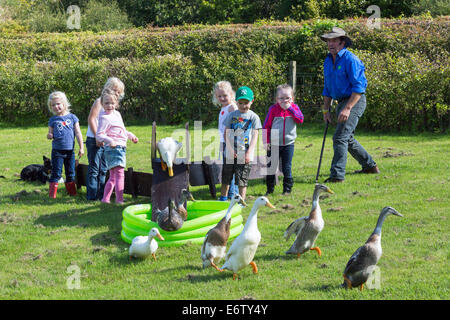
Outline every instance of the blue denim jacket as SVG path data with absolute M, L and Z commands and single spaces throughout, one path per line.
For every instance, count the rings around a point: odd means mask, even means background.
M 351 96 L 352 92 L 359 93 L 364 93 L 367 86 L 367 80 L 364 72 L 365 68 L 363 63 L 356 55 L 344 48 L 337 54 L 335 63 L 333 66 L 333 59 L 330 53 L 327 56 L 324 62 L 324 87 L 322 95 L 338 100 Z

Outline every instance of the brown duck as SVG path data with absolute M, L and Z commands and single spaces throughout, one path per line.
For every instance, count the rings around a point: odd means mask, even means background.
M 190 192 L 186 189 L 182 189 L 181 192 L 181 198 L 179 203 L 177 207 L 177 210 L 180 215 L 183 219 L 185 221 L 187 220 L 188 214 L 186 209 L 184 206 L 184 202 L 185 204 L 186 200 L 195 201 L 195 200 Z
M 377 224 L 373 232 L 365 244 L 357 249 L 350 258 L 346 266 L 343 274 L 344 280 L 342 286 L 350 289 L 357 286 L 362 291 L 364 285 L 373 271 L 382 254 L 381 239 L 381 231 L 383 223 L 386 217 L 391 214 L 402 217 L 404 217 L 393 208 L 388 206 L 382 209 L 378 219 Z
M 161 229 L 168 231 L 176 231 L 182 227 L 184 221 L 181 215 L 177 212 L 174 201 L 170 198 L 168 202 L 168 207 L 161 211 L 158 208 L 156 212 L 157 216 L 157 222 Z
M 201 257 L 203 261 L 203 268 L 210 266 L 221 272 L 223 271 L 216 264 L 225 256 L 227 243 L 230 234 L 231 216 L 232 209 L 236 203 L 246 206 L 245 202 L 239 194 L 237 194 L 231 199 L 230 204 L 226 213 L 224 217 L 218 222 L 216 226 L 209 230 L 205 237 L 204 243 L 203 243 L 201 251 Z
M 321 257 L 321 251 L 318 246 L 314 247 L 315 241 L 324 227 L 324 221 L 322 217 L 322 212 L 319 203 L 319 197 L 321 192 L 334 193 L 328 187 L 322 184 L 316 184 L 313 196 L 313 202 L 311 211 L 309 216 L 299 218 L 290 224 L 283 235 L 287 241 L 292 234 L 296 234 L 296 239 L 286 254 L 296 254 L 298 258 L 302 254 L 310 250 L 315 250 Z

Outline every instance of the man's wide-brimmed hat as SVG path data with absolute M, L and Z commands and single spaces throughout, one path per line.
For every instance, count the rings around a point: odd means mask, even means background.
M 345 47 L 350 47 L 352 44 L 352 40 L 347 36 L 345 31 L 341 28 L 337 27 L 333 27 L 331 32 L 326 33 L 320 36 L 321 39 L 326 42 L 327 40 L 336 38 L 341 37 L 345 39 Z

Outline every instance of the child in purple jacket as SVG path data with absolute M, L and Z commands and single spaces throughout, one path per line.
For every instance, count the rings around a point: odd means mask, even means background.
M 294 146 L 296 138 L 296 124 L 303 124 L 304 117 L 299 107 L 293 103 L 294 97 L 294 93 L 292 87 L 286 84 L 278 86 L 276 92 L 276 103 L 270 107 L 262 128 L 266 130 L 266 146 L 267 154 L 271 161 L 277 162 L 272 167 L 269 162 L 269 167 L 277 168 L 280 158 L 282 162 L 283 184 L 283 195 L 290 194 L 293 186 L 293 179 L 291 170 L 294 151 Z M 266 175 L 267 195 L 273 193 L 275 185 L 275 172 L 271 174 Z M 272 153 L 275 159 L 272 159 Z

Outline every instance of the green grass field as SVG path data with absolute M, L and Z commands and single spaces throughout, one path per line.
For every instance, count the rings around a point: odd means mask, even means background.
M 346 183 L 328 185 L 336 193 L 320 200 L 326 225 L 316 242 L 323 252 L 321 258 L 314 252 L 306 253 L 299 259 L 284 254 L 294 240 L 287 242 L 282 238 L 284 230 L 295 218 L 309 214 L 323 132 L 322 126 L 303 126 L 299 128 L 293 164 L 295 183 L 292 195 L 282 197 L 280 184 L 270 200 L 278 209 L 263 208 L 258 213 L 258 224 L 262 239 L 254 260 L 258 266 L 259 274 L 253 274 L 250 266 L 239 273 L 239 279 L 233 282 L 231 272 L 218 273 L 214 268 L 202 269 L 199 245 L 188 244 L 182 247 L 158 248 L 156 263 L 153 259 L 129 261 L 127 253 L 128 246 L 120 237 L 123 206 L 86 202 L 84 186 L 76 197 L 69 197 L 62 186 L 55 201 L 48 198 L 48 185 L 18 181 L 21 168 L 32 163 L 41 163 L 42 155 L 50 156 L 51 144 L 46 138 L 47 127 L 20 128 L 1 127 L 0 164 L 0 212 L 0 299 L 226 299 L 273 299 L 277 300 L 344 299 L 449 299 L 449 187 L 450 139 L 448 135 L 428 134 L 410 135 L 357 132 L 356 137 L 374 157 L 381 170 L 379 175 L 361 175 L 349 174 L 360 169 L 355 160 L 348 157 Z M 379 288 L 362 290 L 341 290 L 342 272 L 351 254 L 366 241 L 375 226 L 380 210 L 386 206 L 395 207 L 404 217 L 388 216 L 383 227 L 383 255 L 378 264 L 380 277 Z M 126 127 L 140 138 L 139 144 L 129 144 L 126 163 L 136 171 L 151 172 L 150 153 L 151 125 Z M 255 198 L 265 193 L 263 181 L 250 181 L 247 200 L 249 207 L 242 210 L 245 221 Z M 322 165 L 320 182 L 328 176 L 332 154 L 331 127 L 327 140 Z M 196 199 L 211 199 L 207 186 L 191 188 Z M 127 205 L 150 202 L 150 198 L 126 196 Z M 158 127 L 158 139 L 171 134 L 175 127 Z M 79 289 L 73 287 L 78 272 L 80 276 Z M 87 163 L 86 155 L 80 162 Z M 82 127 L 83 136 L 87 127 Z

